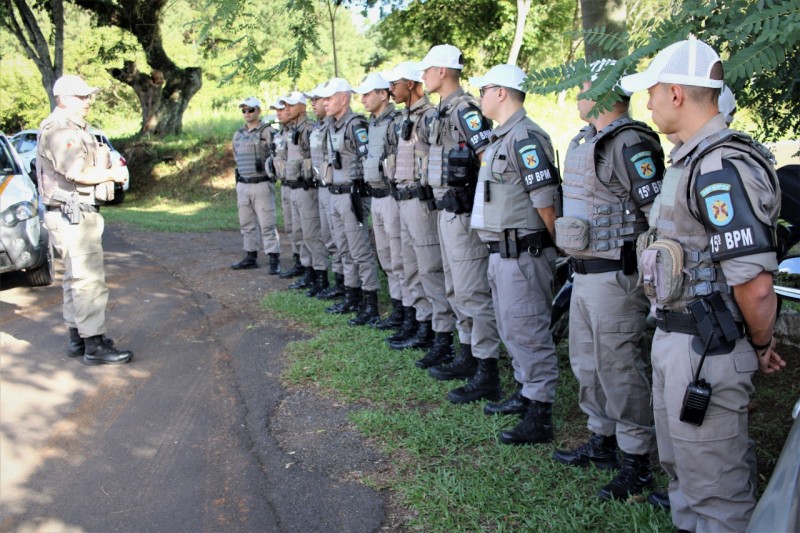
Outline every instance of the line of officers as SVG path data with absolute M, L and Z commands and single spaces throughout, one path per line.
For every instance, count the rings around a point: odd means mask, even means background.
M 549 326 L 557 247 L 566 252 L 575 275 L 569 318 L 570 362 L 580 386 L 579 405 L 588 418 L 589 440 L 575 449 L 555 451 L 553 459 L 567 465 L 615 470 L 618 474 L 598 491 L 599 498 L 623 500 L 652 490 L 653 480 L 649 457 L 657 441 L 660 459 L 670 478 L 669 493 L 649 493 L 648 502 L 671 511 L 676 528 L 692 531 L 743 530 L 756 501 L 753 444 L 748 440 L 746 408 L 752 388 L 750 377 L 760 364 L 768 372 L 784 364 L 773 350 L 774 307 L 759 320 L 743 308 L 737 286 L 776 270 L 771 234 L 777 217 L 775 172 L 755 143 L 728 128 L 716 105 L 722 82 L 720 57 L 706 44 L 691 39 L 663 50 L 641 78 L 615 86 L 621 99 L 611 110 L 590 117 L 594 101 L 578 100 L 579 114 L 588 123 L 570 143 L 561 177 L 550 137 L 523 109 L 525 72 L 513 65 L 499 65 L 468 82 L 480 90 L 480 102 L 461 87 L 463 56 L 454 45 L 435 45 L 421 62 L 403 62 L 388 72 L 370 73 L 357 88 L 336 77 L 305 93 L 294 92 L 272 104 L 282 128 L 277 132 L 260 120 L 261 103 L 251 96 L 239 104 L 246 124 L 234 134 L 238 207 L 246 255 L 232 269 L 256 268 L 260 235 L 272 275 L 298 278 L 289 286 L 321 299 L 340 299 L 325 310 L 330 313 L 356 313 L 348 323 L 395 331 L 385 340 L 391 350 L 426 349 L 416 365 L 438 380 L 468 380 L 446 395 L 455 404 L 486 400 L 485 414 L 519 414 L 519 423 L 499 434 L 500 443 L 543 444 L 553 441 L 552 411 L 559 371 Z M 657 133 L 629 116 L 626 83 L 650 92 L 654 121 L 664 133 L 675 133 L 676 147 L 665 179 L 663 151 Z M 700 425 L 682 421 L 682 397 L 705 353 L 705 374 L 714 391 Z M 701 330 L 688 304 L 720 300 L 737 327 L 732 337 L 717 329 Z M 294 266 L 281 271 L 274 185 L 279 178 L 286 233 L 291 237 Z M 501 340 L 511 356 L 517 388 L 504 398 L 497 369 Z M 653 347 L 653 385 L 645 372 L 645 321 L 653 304 L 659 329 Z M 376 255 L 387 277 L 393 309 L 384 319 L 379 315 Z M 594 61 L 582 92 L 614 61 Z M 350 110 L 353 92 L 360 95 L 369 119 Z M 691 343 L 706 331 L 714 339 L 698 347 Z M 663 86 L 672 87 L 660 104 L 653 100 Z M 714 326 L 730 317 L 708 313 Z M 367 219 L 371 214 L 375 246 L 373 251 Z M 312 122 L 306 113 L 309 100 L 318 121 Z M 705 184 L 696 194 L 691 179 Z M 701 126 L 684 132 L 691 119 Z M 431 92 L 439 96 L 438 106 L 428 99 Z

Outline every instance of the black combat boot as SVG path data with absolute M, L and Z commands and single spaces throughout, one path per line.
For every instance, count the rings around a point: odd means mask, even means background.
M 529 444 L 548 443 L 553 440 L 552 411 L 552 403 L 546 403 L 535 401 L 530 401 L 525 417 L 512 429 L 500 432 L 500 442 L 507 444 Z
M 311 287 L 315 282 L 315 272 L 312 266 L 307 266 L 309 267 L 304 267 L 305 271 L 303 276 L 292 283 L 289 286 L 290 289 L 305 289 Z
M 325 299 L 327 300 L 339 298 L 346 295 L 346 288 L 344 285 L 344 274 L 334 274 L 335 284 L 332 286 L 330 286 L 317 295 L 317 299 Z
M 447 362 L 452 361 L 454 353 L 453 343 L 454 339 L 453 332 L 436 332 L 433 344 L 423 358 L 416 361 L 415 366 L 424 369 Z
M 500 399 L 502 395 L 500 384 L 498 368 L 498 360 L 494 358 L 480 359 L 477 362 L 477 369 L 473 377 L 464 386 L 451 390 L 447 395 L 447 399 L 454 404 L 470 403 L 479 400 L 483 399 L 495 401 Z
M 615 436 L 604 436 L 597 434 L 592 434 L 589 440 L 585 443 L 572 450 L 559 450 L 553 453 L 553 459 L 561 463 L 573 466 L 582 467 L 587 467 L 593 464 L 600 469 L 606 470 L 619 468 L 619 461 L 617 456 L 618 448 Z
M 647 501 L 657 509 L 664 510 L 669 512 L 671 508 L 668 492 L 653 492 L 648 496 Z
M 430 320 L 426 321 L 420 321 L 414 335 L 405 340 L 399 341 L 394 341 L 389 343 L 389 347 L 393 349 L 400 350 L 412 348 L 423 349 L 427 349 L 433 344 L 434 336 L 435 335 L 432 329 L 432 324 Z
M 309 288 L 306 292 L 306 297 L 312 297 L 316 296 L 325 290 L 329 288 L 329 283 L 328 274 L 327 270 L 319 270 L 315 272 L 315 282 L 313 286 Z
M 360 307 L 362 296 L 362 291 L 360 287 L 347 287 L 346 290 L 347 293 L 344 301 L 334 304 L 326 308 L 326 312 L 333 314 L 343 314 L 357 311 Z
M 517 388 L 511 396 L 499 403 L 487 403 L 483 409 L 485 415 L 508 415 L 512 414 L 517 415 L 524 416 L 527 412 L 530 400 L 522 395 L 522 385 L 520 383 Z
M 247 269 L 251 269 L 258 268 L 257 255 L 257 251 L 247 251 L 243 259 L 237 263 L 230 265 L 230 268 L 236 270 Z
M 404 319 L 404 312 L 401 300 L 392 299 L 392 313 L 385 318 L 378 321 L 375 325 L 376 328 L 380 330 L 398 329 L 402 326 Z
M 305 269 L 301 263 L 299 254 L 292 254 L 295 262 L 292 268 L 288 270 L 283 271 L 279 274 L 280 279 L 287 279 L 303 275 L 305 273 Z
M 381 319 L 378 310 L 378 296 L 377 291 L 363 291 L 363 305 L 360 311 L 356 317 L 348 321 L 348 324 L 352 326 L 369 325 L 373 325 Z
M 419 324 L 416 319 L 416 310 L 412 307 L 407 307 L 403 309 L 404 318 L 403 322 L 399 330 L 385 339 L 387 343 L 404 341 L 414 336 Z
M 467 344 L 461 344 L 460 351 L 453 360 L 445 364 L 440 364 L 437 366 L 431 365 L 428 371 L 431 376 L 438 380 L 445 381 L 459 379 L 468 379 L 475 375 L 478 365 L 478 360 L 472 356 L 471 346 Z
M 622 452 L 622 458 L 620 471 L 612 481 L 600 489 L 597 494 L 600 499 L 608 500 L 610 499 L 621 500 L 625 500 L 632 495 L 638 495 L 651 488 L 653 484 L 653 479 L 648 455 L 635 455 Z
M 82 361 L 85 365 L 120 364 L 128 363 L 133 358 L 133 352 L 128 350 L 120 350 L 106 343 L 103 335 L 98 335 L 85 338 L 85 350 Z
M 80 336 L 77 328 L 69 328 L 70 337 L 67 354 L 70 357 L 81 357 L 85 352 L 85 339 Z M 114 341 L 110 338 L 103 336 L 103 342 L 109 346 L 114 346 Z
M 268 275 L 276 275 L 280 274 L 281 270 L 280 265 L 280 257 L 279 253 L 269 253 L 269 268 Z

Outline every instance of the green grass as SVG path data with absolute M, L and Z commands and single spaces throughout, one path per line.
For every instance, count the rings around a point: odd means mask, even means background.
M 488 417 L 482 414 L 482 402 L 464 406 L 451 405 L 445 398 L 446 392 L 461 382 L 437 382 L 412 364 L 423 352 L 389 350 L 382 341 L 386 334 L 370 328 L 348 327 L 345 317 L 324 314 L 326 303 L 307 298 L 300 293 L 283 291 L 270 294 L 262 304 L 280 317 L 300 322 L 305 329 L 318 333 L 313 339 L 289 344 L 286 351 L 288 363 L 284 378 L 288 384 L 298 386 L 315 384 L 324 392 L 356 406 L 350 418 L 362 432 L 390 455 L 395 471 L 390 481 L 366 480 L 376 488 L 389 488 L 399 495 L 403 505 L 414 510 L 410 528 L 423 531 L 606 531 L 671 531 L 670 517 L 641 502 L 599 502 L 594 493 L 612 478 L 613 473 L 565 467 L 550 460 L 554 449 L 572 446 L 586 438 L 585 419 L 577 407 L 577 385 L 569 368 L 564 345 L 559 348 L 561 374 L 555 411 L 556 444 L 516 447 L 497 443 L 498 432 L 517 423 L 515 417 Z M 512 370 L 508 358 L 501 359 L 504 391 L 512 391 Z M 665 486 L 664 476 L 658 476 L 660 485 Z

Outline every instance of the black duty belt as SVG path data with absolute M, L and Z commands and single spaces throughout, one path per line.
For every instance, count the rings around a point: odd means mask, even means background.
M 379 188 L 381 189 L 370 188 L 370 196 L 375 199 L 384 198 L 392 194 L 391 188 Z
M 602 273 L 621 270 L 623 269 L 623 264 L 621 260 L 599 259 L 583 260 L 585 259 L 570 258 L 569 262 L 573 272 L 580 274 L 587 274 Z
M 47 205 L 44 207 L 48 210 L 46 211 L 60 211 L 61 209 L 60 205 Z
M 339 195 L 342 194 L 350 194 L 352 191 L 352 184 L 348 184 L 338 185 L 330 184 L 328 187 L 331 194 Z
M 303 187 L 303 182 L 299 180 L 283 180 L 283 185 L 287 186 L 291 189 L 298 189 Z
M 80 205 L 80 210 L 84 212 L 99 213 L 101 207 L 90 204 L 82 203 Z M 61 211 L 61 205 L 44 205 L 45 209 L 48 211 Z
M 397 189 L 393 194 L 394 198 L 399 201 L 404 201 L 419 198 L 422 190 L 422 187 L 419 185 L 415 185 L 410 187 L 401 189 Z
M 533 255 L 538 256 L 538 251 L 547 248 L 555 246 L 548 231 L 540 231 L 540 232 L 529 234 L 516 240 L 517 248 L 520 252 L 527 251 Z M 490 253 L 501 253 L 501 242 L 490 242 L 486 244 Z
M 249 184 L 255 184 L 265 182 L 272 181 L 270 177 L 268 176 L 247 177 L 237 176 L 236 181 L 240 183 Z
M 688 313 L 683 313 L 659 309 L 656 309 L 656 326 L 663 331 L 668 332 L 674 332 L 692 335 L 698 335 L 697 323 L 693 315 Z M 744 328 L 743 323 L 736 323 L 740 336 L 744 334 Z

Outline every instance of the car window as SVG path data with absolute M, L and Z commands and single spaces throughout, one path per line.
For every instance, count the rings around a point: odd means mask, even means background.
M 36 135 L 24 135 L 17 139 L 14 146 L 18 153 L 22 154 L 36 149 L 37 142 L 36 139 Z
M 11 153 L 8 145 L 4 142 L 0 142 L 0 171 L 3 175 L 14 174 L 21 174 L 21 170 L 17 166 L 16 162 Z
M 94 134 L 94 135 L 97 141 L 101 144 L 105 144 L 108 146 L 110 150 L 114 151 L 114 148 L 110 141 L 105 135 L 98 133 Z

